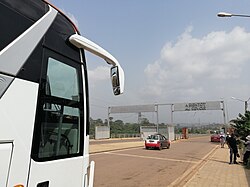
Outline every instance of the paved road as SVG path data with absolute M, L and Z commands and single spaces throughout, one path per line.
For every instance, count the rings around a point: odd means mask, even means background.
M 91 154 L 90 159 L 96 162 L 94 185 L 96 187 L 145 187 L 149 186 L 166 187 L 174 182 L 188 170 L 199 164 L 206 155 L 219 144 L 209 142 L 209 136 L 204 137 L 199 137 L 191 139 L 179 141 L 171 144 L 171 149 L 155 150 L 145 150 L 142 142 L 142 147 L 123 150 L 112 151 L 101 153 Z

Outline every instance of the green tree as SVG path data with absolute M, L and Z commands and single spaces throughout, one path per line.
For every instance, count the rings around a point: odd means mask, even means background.
M 124 133 L 131 134 L 138 134 L 140 131 L 140 124 L 134 123 L 126 123 L 124 126 Z
M 150 123 L 148 119 L 146 118 L 141 118 L 141 124 L 144 125 L 149 125 Z
M 230 121 L 231 123 L 232 121 L 232 125 L 235 129 L 236 133 L 240 136 L 245 137 L 250 134 L 250 111 L 246 111 L 244 115 L 240 113 L 239 114 L 237 118 Z
M 112 122 L 114 121 L 110 121 L 110 129 L 112 135 L 114 132 L 114 134 L 118 134 L 123 133 L 124 129 L 124 124 L 122 120 L 115 120 L 117 121 Z

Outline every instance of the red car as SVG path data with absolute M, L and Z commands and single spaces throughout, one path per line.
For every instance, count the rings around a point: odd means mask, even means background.
M 170 147 L 170 141 L 164 136 L 160 134 L 155 134 L 153 135 L 149 135 L 147 139 L 145 141 L 145 147 L 146 149 L 153 148 L 158 148 L 160 151 L 162 148 L 166 148 L 169 149 Z
M 220 134 L 214 134 L 212 135 L 211 136 L 211 142 L 220 142 Z

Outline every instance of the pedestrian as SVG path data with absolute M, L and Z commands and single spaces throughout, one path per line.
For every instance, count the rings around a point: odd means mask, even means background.
M 230 136 L 229 132 L 225 133 L 227 134 L 226 137 L 225 141 L 228 146 L 229 149 L 228 140 L 230 137 Z
M 248 160 L 250 156 L 250 136 L 249 134 L 246 138 L 246 142 L 244 143 L 246 147 L 245 146 L 245 151 L 243 159 L 243 164 L 246 165 L 247 165 Z
M 237 145 L 237 141 L 233 132 L 230 137 L 229 137 L 227 141 L 230 151 L 230 160 L 229 164 L 234 164 L 232 163 L 237 164 L 239 163 L 236 161 L 237 159 L 238 150 Z
M 225 140 L 226 138 L 223 132 L 220 133 L 220 138 L 221 148 L 224 148 Z

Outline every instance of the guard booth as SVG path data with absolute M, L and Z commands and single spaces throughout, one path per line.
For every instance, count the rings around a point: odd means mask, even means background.
M 96 126 L 95 129 L 95 139 L 109 139 L 110 137 L 110 127 L 106 126 Z
M 148 136 L 154 134 L 159 133 L 163 135 L 171 141 L 175 140 L 175 135 L 174 126 L 170 125 L 167 125 L 163 127 L 159 127 L 158 129 L 158 133 L 157 131 L 157 127 L 155 126 L 140 126 L 140 129 L 141 139 L 145 140 Z
M 142 140 L 146 140 L 149 135 L 156 134 L 157 132 L 157 127 L 153 126 L 140 126 L 140 130 L 141 138 Z

